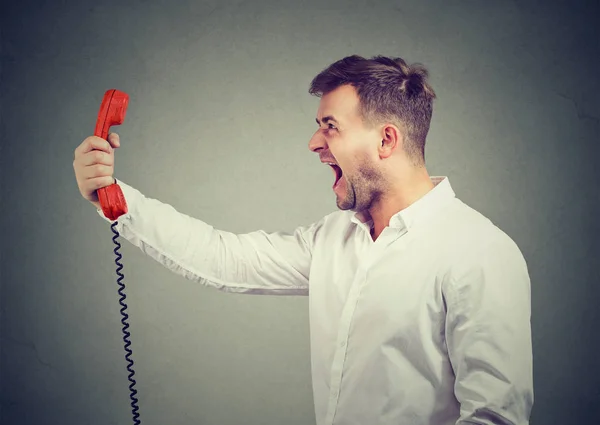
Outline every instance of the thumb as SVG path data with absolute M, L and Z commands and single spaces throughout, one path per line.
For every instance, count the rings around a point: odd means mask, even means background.
M 113 148 L 117 148 L 120 147 L 120 138 L 118 134 L 116 133 L 110 133 L 107 139 Z

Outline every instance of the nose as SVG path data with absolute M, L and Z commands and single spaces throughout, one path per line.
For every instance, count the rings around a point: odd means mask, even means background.
M 316 152 L 320 149 L 323 149 L 327 147 L 326 141 L 324 136 L 321 133 L 320 129 L 314 133 L 309 142 L 308 146 L 310 151 L 315 152 Z

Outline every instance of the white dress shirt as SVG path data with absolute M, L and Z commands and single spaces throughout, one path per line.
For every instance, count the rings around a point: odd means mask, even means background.
M 530 281 L 524 257 L 514 241 L 484 216 L 458 199 L 446 177 L 431 177 L 435 187 L 418 201 L 394 215 L 375 243 L 370 234 L 372 219 L 358 212 L 336 210 L 309 226 L 297 227 L 293 233 L 256 231 L 239 235 L 224 231 L 175 210 L 172 206 L 146 196 L 119 180 L 129 211 L 117 219 L 119 234 L 170 270 L 187 279 L 228 292 L 277 295 L 309 295 L 312 384 L 317 425 L 407 425 L 528 424 L 533 401 L 532 352 L 530 317 Z

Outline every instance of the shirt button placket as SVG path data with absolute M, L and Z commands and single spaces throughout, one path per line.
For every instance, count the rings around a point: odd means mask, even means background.
M 338 336 L 339 340 L 332 367 L 330 393 L 328 411 L 326 421 L 326 425 L 331 425 L 334 419 L 337 407 L 341 386 L 342 373 L 346 358 L 347 341 L 349 337 L 349 330 L 360 290 L 366 279 L 366 270 L 361 266 L 358 267 L 356 278 L 351 289 L 341 317 Z

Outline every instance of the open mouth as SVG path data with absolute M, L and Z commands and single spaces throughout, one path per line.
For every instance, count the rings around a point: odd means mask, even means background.
M 335 174 L 335 180 L 334 187 L 337 185 L 343 174 L 343 173 L 341 169 L 338 165 L 330 164 L 329 164 L 333 170 Z

